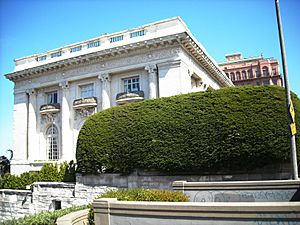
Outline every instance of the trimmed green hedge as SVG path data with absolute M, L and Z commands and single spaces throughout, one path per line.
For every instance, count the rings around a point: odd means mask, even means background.
M 9 220 L 2 222 L 0 222 L 0 225 L 30 225 L 28 224 L 37 225 L 52 225 L 56 224 L 56 221 L 58 218 L 68 214 L 72 212 L 81 210 L 89 208 L 91 206 L 87 206 L 86 205 L 82 206 L 76 206 L 69 208 L 58 210 L 51 212 L 43 212 L 32 215 L 29 215 L 22 218 Z
M 38 181 L 59 182 L 75 182 L 75 165 L 72 160 L 70 163 L 64 162 L 59 165 L 56 163 L 53 164 L 47 163 L 43 165 L 40 172 L 25 172 L 18 176 L 7 173 L 2 177 L 0 177 L 0 189 L 26 189 L 26 186 Z
M 246 86 L 242 87 L 225 88 L 218 90 L 194 93 L 145 101 L 111 108 L 95 114 L 88 118 L 80 131 L 78 139 L 76 156 L 78 165 L 78 172 L 85 174 L 100 173 L 104 167 L 108 171 L 114 172 L 129 173 L 135 169 L 146 169 L 175 173 L 213 171 L 237 171 L 257 168 L 270 164 L 289 160 L 289 136 L 287 126 L 287 119 L 284 89 L 276 86 L 263 86 L 257 87 Z M 300 127 L 299 119 L 300 100 L 293 94 L 293 101 L 295 109 L 298 130 Z M 298 147 L 300 146 L 299 131 L 296 138 Z

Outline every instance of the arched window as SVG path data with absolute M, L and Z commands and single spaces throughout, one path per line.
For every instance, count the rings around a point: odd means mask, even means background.
M 250 69 L 246 72 L 248 72 L 248 78 L 251 79 L 253 78 L 253 73 L 252 69 Z
M 230 78 L 233 82 L 235 80 L 235 76 L 234 72 L 231 72 L 230 74 Z
M 247 79 L 246 72 L 244 69 L 242 72 L 242 80 L 246 80 Z
M 237 80 L 241 80 L 241 77 L 240 72 L 236 72 L 236 78 Z
M 59 149 L 58 142 L 59 138 L 58 131 L 55 125 L 53 125 L 48 128 L 46 133 L 47 145 L 47 150 L 48 160 L 58 160 L 59 158 Z
M 263 76 L 266 77 L 270 74 L 269 73 L 268 67 L 264 66 L 263 69 Z

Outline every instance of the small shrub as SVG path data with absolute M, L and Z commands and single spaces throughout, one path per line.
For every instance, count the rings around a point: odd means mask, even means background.
M 144 189 L 139 188 L 135 189 L 122 189 L 110 191 L 106 192 L 97 198 L 116 198 L 120 201 L 154 201 L 173 202 L 188 202 L 189 200 L 187 196 L 181 192 L 170 191 L 166 190 L 152 189 Z
M 27 185 L 29 185 L 35 182 L 41 181 L 56 182 L 74 182 L 75 180 L 75 165 L 72 160 L 70 163 L 64 162 L 59 165 L 57 163 L 53 164 L 44 164 L 42 168 L 41 169 L 40 173 L 36 172 L 28 172 L 24 173 L 19 176 L 13 175 L 7 173 L 2 177 L 0 177 L 0 189 L 25 189 Z
M 77 211 L 88 208 L 90 206 L 83 205 L 85 206 L 77 206 L 69 208 L 58 210 L 51 212 L 42 212 L 37 214 L 26 216 L 22 218 L 9 220 L 2 222 L 0 222 L 0 225 L 26 225 L 30 224 L 35 225 L 52 225 L 56 224 L 56 219 L 72 212 Z

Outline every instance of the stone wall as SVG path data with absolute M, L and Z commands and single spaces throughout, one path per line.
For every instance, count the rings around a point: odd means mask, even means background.
M 26 215 L 37 213 L 43 211 L 54 211 L 55 209 L 66 208 L 76 205 L 83 205 L 91 203 L 95 197 L 96 197 L 110 189 L 105 186 L 89 186 L 81 184 L 70 183 L 56 182 L 36 182 L 31 186 L 32 190 L 16 190 L 4 189 L 0 190 L 0 222 L 6 220 L 14 218 L 22 217 Z
M 129 175 L 113 174 L 85 175 L 83 176 L 79 174 L 76 175 L 76 179 L 77 183 L 90 186 L 105 186 L 123 188 L 136 188 L 140 187 L 145 188 L 152 188 L 167 189 L 172 190 L 172 184 L 174 181 L 178 181 L 182 180 L 192 182 L 207 182 L 230 181 L 273 180 L 286 180 L 290 178 L 290 168 L 288 164 L 275 164 L 269 166 L 251 171 L 240 171 L 240 173 L 224 173 L 220 172 L 212 174 L 213 173 L 204 173 L 197 175 L 190 175 L 186 174 L 178 175 L 169 175 L 157 172 L 152 172 L 142 171 L 138 170 L 133 173 Z

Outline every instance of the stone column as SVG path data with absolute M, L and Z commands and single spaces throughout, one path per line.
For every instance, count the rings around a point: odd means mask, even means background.
M 38 158 L 34 158 L 38 155 L 37 148 L 38 150 L 38 140 L 36 127 L 37 123 L 37 118 L 36 113 L 37 107 L 37 91 L 34 89 L 30 89 L 26 91 L 29 95 L 28 115 L 28 137 L 27 135 L 28 141 L 27 159 L 31 162 L 35 159 L 37 159 Z
M 110 98 L 111 92 L 110 88 L 111 84 L 111 75 L 107 74 L 109 73 L 105 73 L 100 75 L 97 77 L 101 80 L 102 84 L 102 110 L 106 109 L 111 107 L 111 103 Z
M 157 76 L 156 71 L 157 73 L 157 69 L 156 65 L 152 64 L 153 65 L 147 65 L 145 68 L 145 69 L 148 73 L 149 77 L 149 99 L 154 99 L 158 97 L 157 92 Z
M 69 92 L 69 85 L 67 81 L 63 81 L 58 85 L 62 88 L 62 92 L 61 113 L 61 136 L 60 134 L 61 140 L 60 159 L 69 161 L 70 160 L 74 158 L 74 156 L 72 156 L 72 142 L 73 142 L 71 133 L 70 128 L 70 109 L 69 104 L 68 102 L 70 93 Z

